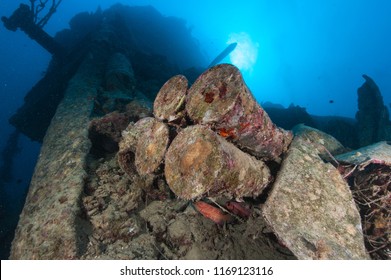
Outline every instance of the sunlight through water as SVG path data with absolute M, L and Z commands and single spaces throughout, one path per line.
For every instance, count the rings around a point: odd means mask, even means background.
M 237 66 L 240 70 L 245 71 L 252 71 L 253 67 L 256 62 L 258 54 L 258 50 L 259 44 L 255 42 L 254 43 L 248 33 L 243 32 L 238 33 L 231 33 L 227 42 L 228 45 L 232 43 L 237 42 L 237 46 L 234 51 L 230 55 L 230 59 L 233 64 Z

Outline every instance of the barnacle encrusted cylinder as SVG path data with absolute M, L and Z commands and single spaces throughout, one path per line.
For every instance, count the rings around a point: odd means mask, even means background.
M 169 130 L 167 125 L 153 118 L 148 118 L 149 121 L 145 123 L 143 130 L 139 134 L 139 135 L 136 147 L 135 164 L 137 172 L 141 175 L 145 175 L 154 173 L 160 170 L 159 168 L 163 161 L 169 142 Z
M 132 122 L 122 133 L 122 139 L 119 144 L 118 161 L 119 165 L 128 175 L 133 176 L 136 170 L 139 175 L 147 175 L 157 172 L 163 160 L 169 141 L 169 131 L 167 125 L 151 117 L 147 117 L 140 120 L 134 124 Z
M 245 153 L 205 126 L 199 125 L 195 125 L 186 128 L 179 133 L 173 141 L 167 151 L 165 158 L 165 176 L 168 184 L 172 191 L 179 197 L 185 199 L 192 199 L 204 196 L 224 196 L 228 198 L 256 197 L 261 193 L 271 180 L 270 172 L 265 163 Z
M 161 88 L 158 93 L 155 99 L 153 108 L 154 116 L 161 121 L 165 120 L 171 122 L 183 117 L 184 116 L 183 112 L 185 107 L 185 100 L 187 92 L 188 86 L 188 81 L 185 76 L 181 75 L 176 75 L 168 80 Z
M 270 160 L 275 160 L 279 158 L 282 153 L 286 151 L 292 139 L 292 133 L 279 128 L 272 122 L 267 114 L 256 101 L 246 85 L 238 68 L 230 64 L 220 64 L 205 71 L 194 83 L 188 91 L 188 97 L 186 108 L 189 117 L 197 124 L 204 124 L 210 126 L 218 133 L 222 136 L 232 141 L 242 149 L 261 159 Z

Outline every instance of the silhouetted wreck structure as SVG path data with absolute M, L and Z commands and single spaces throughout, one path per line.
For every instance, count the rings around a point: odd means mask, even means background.
M 118 4 L 105 11 L 99 9 L 94 13 L 80 13 L 71 20 L 69 29 L 58 32 L 53 39 L 36 23 L 29 7 L 22 4 L 9 19 L 3 16 L 2 20 L 7 28 L 14 31 L 19 27 L 51 53 L 53 57 L 46 74 L 26 95 L 24 103 L 9 121 L 20 131 L 33 140 L 43 142 L 39 160 L 31 184 L 25 207 L 21 215 L 10 258 L 74 258 L 81 253 L 78 243 L 80 233 L 77 226 L 80 208 L 74 201 L 65 201 L 55 195 L 66 192 L 68 197 L 79 197 L 84 190 L 86 159 L 91 147 L 88 130 L 91 119 L 115 111 L 126 119 L 126 124 L 130 121 L 150 113 L 149 107 L 162 84 L 170 77 L 193 67 L 199 67 L 206 64 L 197 42 L 191 35 L 191 31 L 181 19 L 163 16 L 151 6 L 139 7 L 131 7 Z M 64 242 L 65 251 L 53 250 L 58 242 Z M 56 228 L 53 221 L 61 221 L 62 226 Z M 44 219 L 48 228 L 35 219 Z M 55 238 L 41 239 L 46 233 Z M 100 134 L 104 146 L 111 148 Z M 43 242 L 49 242 L 48 246 L 41 246 Z M 47 211 L 52 206 L 58 210 Z
M 171 76 L 206 64 L 199 48 L 198 43 L 192 36 L 190 29 L 186 26 L 186 22 L 180 19 L 172 17 L 164 17 L 151 6 L 141 7 L 129 7 L 118 4 L 103 12 L 99 9 L 93 14 L 84 12 L 77 15 L 70 21 L 70 28 L 59 32 L 52 38 L 33 22 L 29 6 L 22 4 L 10 18 L 2 17 L 4 23 L 11 31 L 19 27 L 51 53 L 54 55 L 46 74 L 30 91 L 25 97 L 25 101 L 16 114 L 11 117 L 10 122 L 31 139 L 41 142 L 59 103 L 63 97 L 67 84 L 85 58 L 99 44 L 109 53 L 119 52 L 125 55 L 131 62 L 137 82 L 137 90 L 152 100 L 162 84 Z
M 358 132 L 359 144 L 361 147 L 385 140 L 391 141 L 391 122 L 389 118 L 389 113 L 387 107 L 384 105 L 383 98 L 378 87 L 371 77 L 364 74 L 363 77 L 365 80 L 364 84 L 357 90 L 358 96 L 358 110 L 356 117 L 358 124 Z
M 31 1 L 31 6 L 24 4 L 20 4 L 19 8 L 15 10 L 13 14 L 8 18 L 4 16 L 1 19 L 8 30 L 15 31 L 19 28 L 24 32 L 32 39 L 38 43 L 49 52 L 53 54 L 61 55 L 64 51 L 60 44 L 59 44 L 48 34 L 42 29 L 47 22 L 55 11 L 57 7 L 61 2 L 61 1 L 54 1 L 47 15 L 38 21 L 38 15 L 42 9 L 35 9 L 35 1 Z M 44 4 L 42 8 L 46 7 Z

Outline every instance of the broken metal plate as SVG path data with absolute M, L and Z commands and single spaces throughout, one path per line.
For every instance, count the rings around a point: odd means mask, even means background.
M 286 157 L 278 174 L 272 190 L 263 208 L 263 214 L 274 232 L 286 247 L 292 251 L 298 259 L 368 259 L 369 257 L 365 249 L 359 213 L 357 209 L 348 185 L 343 179 L 338 171 L 330 163 L 324 163 L 318 155 L 319 151 L 315 145 L 303 137 L 297 136 L 293 141 Z
M 386 141 L 382 141 L 362 148 L 354 151 L 337 156 L 336 159 L 339 161 L 357 165 L 361 164 L 365 162 L 372 162 L 386 165 L 391 166 L 391 146 Z

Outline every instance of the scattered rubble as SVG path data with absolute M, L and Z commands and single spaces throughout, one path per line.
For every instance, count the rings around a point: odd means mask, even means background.
M 361 218 L 366 247 L 368 251 L 373 259 L 391 259 L 391 146 L 383 141 L 336 157 L 341 163 L 341 171 L 345 178 L 350 184 L 354 198 L 361 212 Z

